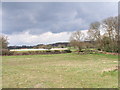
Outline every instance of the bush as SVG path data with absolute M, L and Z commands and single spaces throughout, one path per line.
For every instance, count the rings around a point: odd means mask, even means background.
M 14 55 L 15 52 L 13 51 L 9 51 L 9 54 L 7 55 Z
M 54 50 L 54 52 L 62 52 L 59 50 Z
M 84 50 L 83 52 L 86 54 L 93 54 L 98 53 L 98 50 Z
M 65 53 L 71 53 L 73 51 L 69 50 L 64 50 Z
M 46 50 L 46 52 L 52 52 L 50 50 Z
M 0 50 L 0 55 L 9 55 L 9 50 L 7 49 L 4 49 Z

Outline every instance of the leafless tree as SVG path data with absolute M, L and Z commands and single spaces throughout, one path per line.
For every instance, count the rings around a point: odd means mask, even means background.
M 87 33 L 88 35 L 88 40 L 93 41 L 94 41 L 94 45 L 95 44 L 97 48 L 100 48 L 101 46 L 100 42 L 101 44 L 101 33 L 100 29 L 101 23 L 99 22 L 94 22 L 90 24 L 90 27 Z
M 88 36 L 89 40 L 95 41 L 96 40 L 100 38 L 100 28 L 99 30 L 100 26 L 100 22 L 93 22 L 95 23 L 91 23 L 90 26 L 89 30 L 88 31 Z
M 118 46 L 117 48 L 118 37 L 119 35 L 118 36 L 119 31 L 118 26 L 118 18 L 117 16 L 115 17 L 110 17 L 106 19 L 105 19 L 101 22 L 95 22 L 91 24 L 90 23 L 90 27 L 88 31 L 88 37 L 90 41 L 95 41 L 95 43 L 96 47 L 102 50 L 111 51 L 117 51 Z M 104 30 L 104 34 L 103 32 Z
M 8 40 L 6 36 L 2 35 L 0 35 L 0 49 L 7 49 L 8 44 Z
M 117 29 L 118 25 L 117 24 L 117 18 L 115 17 L 110 17 L 104 20 L 103 21 L 103 29 L 104 27 L 108 36 L 111 40 L 114 40 L 116 35 L 117 35 Z
M 8 44 L 7 37 L 3 35 L 0 35 L 0 55 L 4 55 L 8 54 L 9 50 L 7 48 Z
M 119 36 L 118 33 L 119 32 L 118 29 L 119 31 L 118 26 L 118 17 L 110 17 L 104 20 L 103 21 L 103 27 L 105 28 L 106 32 L 106 37 L 110 38 L 109 39 L 109 43 L 111 43 L 107 46 L 110 47 L 111 51 L 116 51 L 117 47 L 118 37 Z
M 85 37 L 84 33 L 83 33 L 80 31 L 75 31 L 77 32 L 73 32 L 70 38 L 70 42 L 71 46 L 77 47 L 80 52 L 81 50 L 84 46 L 84 42 L 83 41 Z

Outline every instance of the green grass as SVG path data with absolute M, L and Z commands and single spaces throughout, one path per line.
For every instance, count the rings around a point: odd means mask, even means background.
M 100 54 L 96 54 L 80 55 L 72 53 L 68 53 L 70 54 L 64 54 L 44 55 L 34 55 L 14 56 L 3 56 L 3 88 L 117 88 L 118 86 L 118 73 L 117 71 L 103 72 L 103 70 L 113 67 L 117 66 L 118 62 L 115 62 L 118 60 L 117 56 Z
M 2 89 L 2 56 L 0 56 L 0 89 Z

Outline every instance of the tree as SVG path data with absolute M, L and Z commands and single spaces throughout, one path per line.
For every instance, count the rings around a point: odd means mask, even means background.
M 90 24 L 90 27 L 87 33 L 88 35 L 88 40 L 96 42 L 94 43 L 98 49 L 101 49 L 101 33 L 100 29 L 101 23 L 99 22 L 94 22 Z
M 101 50 L 113 52 L 117 52 L 118 50 L 118 43 L 117 45 L 118 41 L 119 34 L 118 23 L 118 18 L 117 16 L 115 17 L 110 17 L 106 19 L 105 19 L 101 22 L 95 22 L 90 24 L 90 27 L 88 31 L 88 37 L 90 41 L 94 41 L 95 42 L 95 46 L 99 49 Z
M 91 22 L 88 32 L 89 38 L 88 36 L 89 40 L 94 41 L 98 39 L 100 39 L 100 22 L 93 22 L 92 24 Z
M 8 49 L 7 48 L 8 44 L 7 37 L 3 35 L 0 35 L 0 55 L 3 54 L 4 55 L 8 54 Z
M 6 36 L 1 35 L 0 38 L 0 49 L 7 49 L 8 43 L 8 41 L 6 40 L 8 40 Z
M 119 37 L 118 32 L 119 32 L 118 29 L 119 31 L 118 26 L 118 17 L 110 17 L 108 18 L 103 20 L 103 28 L 105 28 L 106 34 L 105 32 L 106 37 L 110 38 L 109 39 L 109 43 L 111 43 L 107 46 L 110 47 L 109 51 L 116 52 L 118 47 L 117 48 L 118 39 L 118 35 Z
M 84 49 L 84 42 L 83 42 L 85 37 L 84 33 L 83 33 L 80 31 L 75 31 L 77 32 L 73 32 L 70 38 L 70 42 L 71 46 L 77 47 L 79 52 L 80 52 L 83 47 Z

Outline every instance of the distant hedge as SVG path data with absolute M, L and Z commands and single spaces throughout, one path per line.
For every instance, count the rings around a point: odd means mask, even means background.
M 0 49 L 0 55 L 9 55 L 10 53 L 8 49 Z
M 56 54 L 67 53 L 71 53 L 71 51 L 69 50 L 53 50 L 39 51 L 13 51 L 6 50 L 2 51 L 2 55 L 1 53 L 0 55 L 6 56 L 15 55 L 30 55 L 43 54 Z

